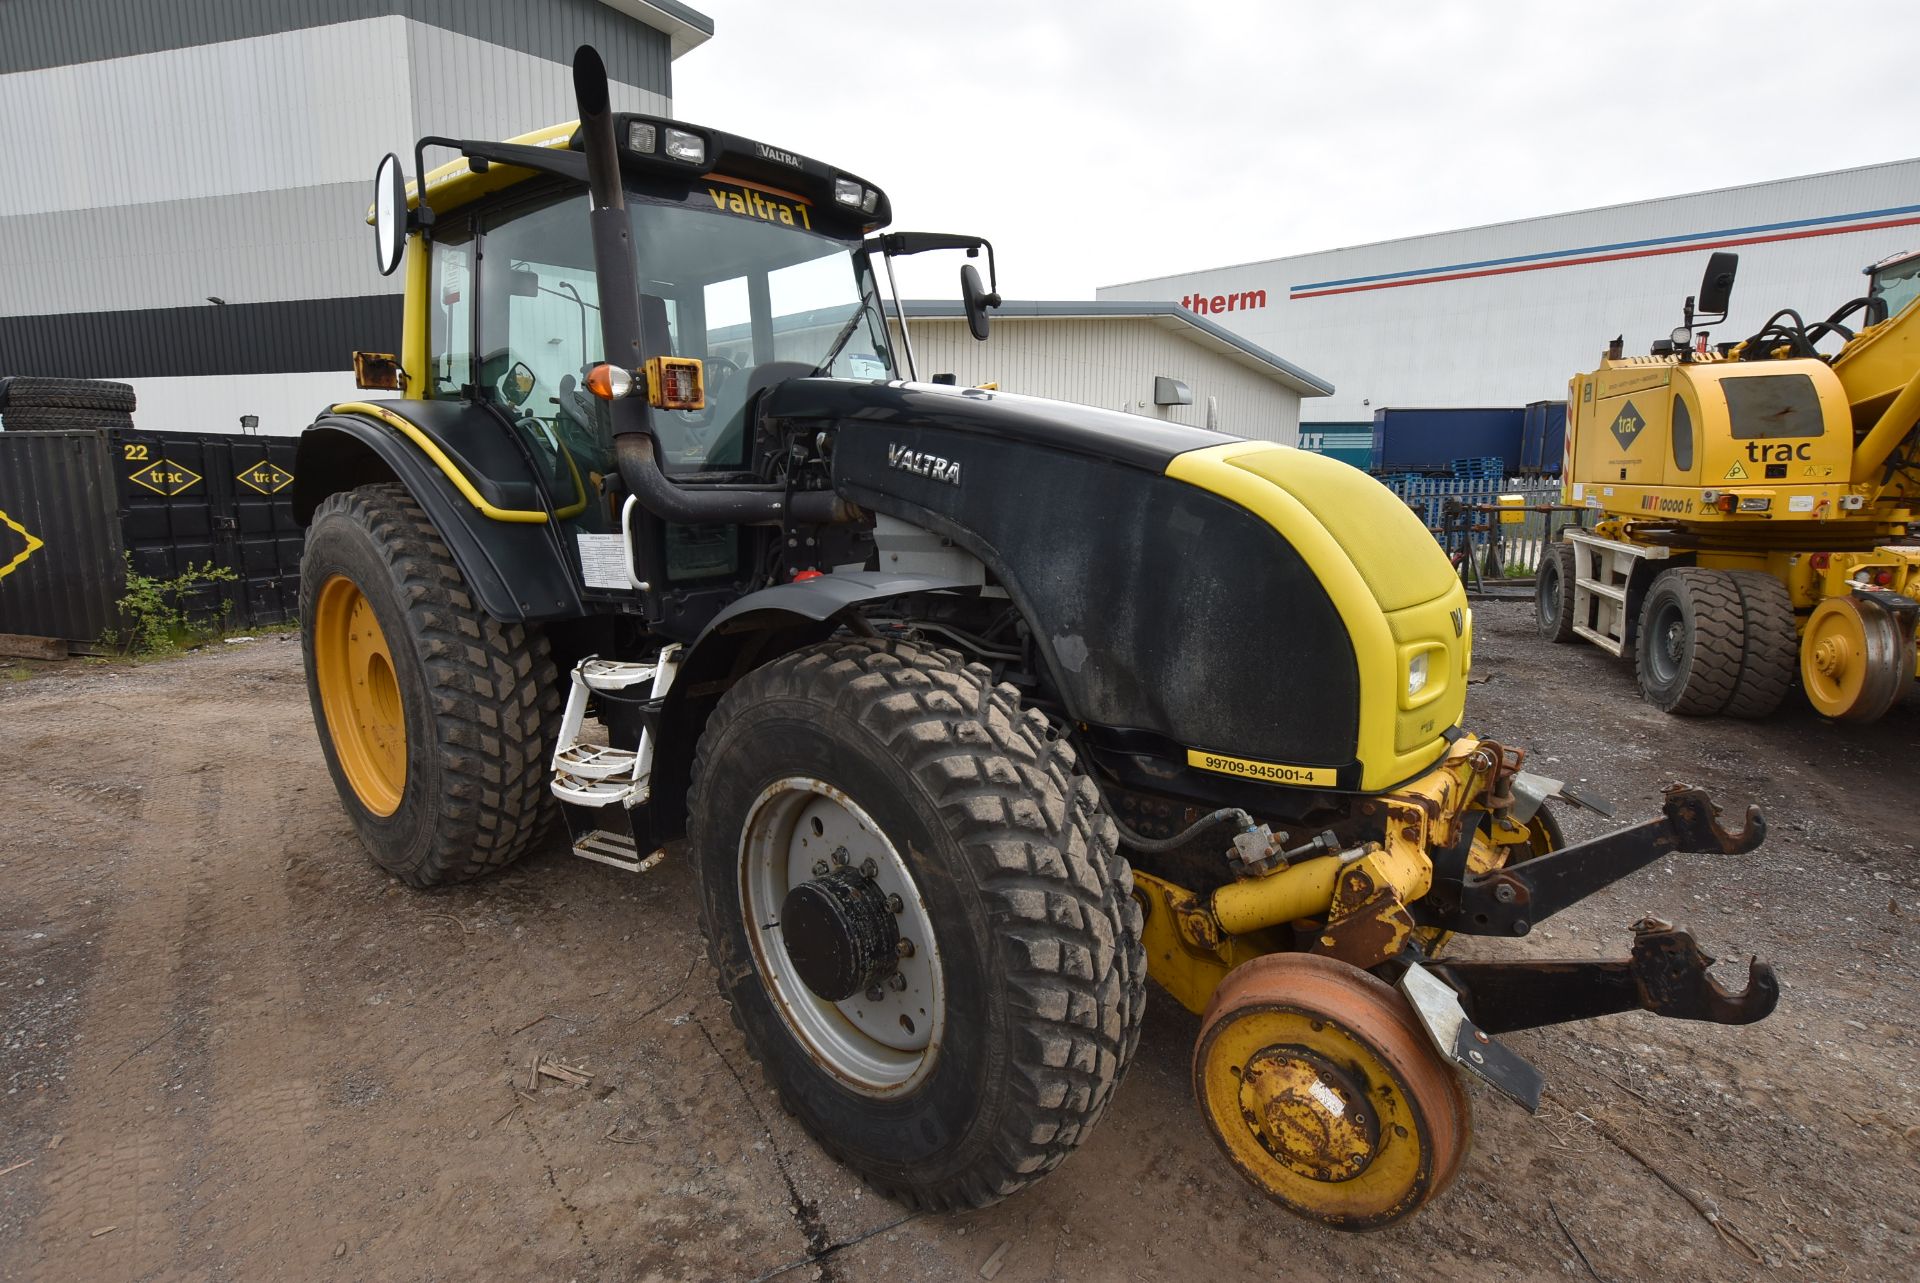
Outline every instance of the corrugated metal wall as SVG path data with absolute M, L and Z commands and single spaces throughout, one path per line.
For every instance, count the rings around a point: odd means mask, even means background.
M 1149 318 L 1091 319 L 995 317 L 987 342 L 977 342 L 960 319 L 909 318 L 916 362 L 923 381 L 936 373 L 954 373 L 963 386 L 996 381 L 1003 390 L 1114 409 L 1196 426 L 1206 426 L 1207 397 L 1218 399 L 1219 431 L 1292 445 L 1298 434 L 1301 400 L 1297 393 L 1239 363 L 1182 338 Z M 1152 400 L 1155 375 L 1179 378 L 1193 391 L 1194 405 L 1156 408 Z
M 0 373 L 133 379 L 217 376 L 248 380 L 247 410 L 279 426 L 308 421 L 317 406 L 275 382 L 279 375 L 347 370 L 351 350 L 396 348 L 402 276 L 378 276 L 364 219 L 375 163 L 389 149 L 407 158 L 419 132 L 497 139 L 572 117 L 570 61 L 577 44 L 591 41 L 607 59 L 616 109 L 669 112 L 672 45 L 669 36 L 598 0 L 310 0 L 256 4 L 227 0 L 2 0 L 0 17 L 0 323 Z M 225 426 L 230 416 L 158 419 L 143 413 L 140 426 L 171 431 Z M 143 398 L 143 407 L 179 404 L 177 396 Z
M 1730 247 L 1742 257 L 1729 321 L 1712 327 L 1714 341 L 1744 338 L 1778 308 L 1792 306 L 1808 317 L 1827 315 L 1864 291 L 1863 265 L 1920 244 L 1920 159 L 1500 224 L 1103 287 L 1099 298 L 1179 302 L 1184 297 L 1265 292 L 1264 305 L 1210 315 L 1210 319 L 1330 380 L 1338 392 L 1307 407 L 1309 421 L 1361 420 L 1382 406 L 1522 405 L 1539 399 L 1563 399 L 1572 374 L 1595 367 L 1609 339 L 1624 333 L 1628 353 L 1641 353 L 1681 322 L 1681 301 L 1696 291 L 1710 250 L 1673 240 L 1732 229 L 1752 229 L 1753 242 Z M 1300 286 L 1355 280 L 1367 288 L 1290 299 Z M 1392 277 L 1451 268 L 1461 278 L 1411 283 Z M 1538 266 L 1543 261 L 1633 255 L 1565 265 Z M 1508 259 L 1495 269 L 1467 266 Z M 1595 198 L 1608 194 L 1596 178 Z

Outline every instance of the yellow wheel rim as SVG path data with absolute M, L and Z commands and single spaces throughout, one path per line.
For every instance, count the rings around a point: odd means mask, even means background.
M 322 585 L 315 607 L 312 659 L 329 736 L 341 768 L 360 803 L 373 815 L 385 817 L 397 811 L 404 791 L 407 753 L 404 711 L 390 648 L 367 598 L 352 580 L 336 574 Z
M 1466 1108 L 1450 1069 L 1434 1058 L 1396 992 L 1359 972 L 1340 976 L 1326 959 L 1274 955 L 1246 964 L 1224 983 L 1203 1025 L 1193 1065 L 1195 1093 L 1210 1131 L 1236 1168 L 1272 1199 L 1300 1215 L 1342 1229 L 1376 1229 L 1411 1214 L 1447 1184 L 1457 1169 L 1467 1141 Z

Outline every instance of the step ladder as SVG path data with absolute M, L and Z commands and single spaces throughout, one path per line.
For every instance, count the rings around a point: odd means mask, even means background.
M 586 808 L 601 809 L 618 806 L 627 812 L 649 801 L 653 750 L 650 736 L 644 728 L 634 748 L 583 742 L 580 734 L 594 693 L 623 694 L 645 685 L 648 699 L 657 701 L 668 693 L 678 666 L 681 646 L 666 646 L 652 663 L 634 663 L 590 657 L 577 664 L 571 674 L 568 698 L 551 764 L 551 792 L 563 802 Z M 596 825 L 583 834 L 575 827 L 574 854 L 632 872 L 646 872 L 664 859 L 664 848 L 642 858 L 631 835 L 629 817 L 620 814 L 616 829 Z

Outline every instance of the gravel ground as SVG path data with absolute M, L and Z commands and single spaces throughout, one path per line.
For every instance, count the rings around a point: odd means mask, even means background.
M 1001 1280 L 1306 1276 L 1425 1279 L 1920 1278 L 1920 1054 L 1919 705 L 1866 728 L 1829 726 L 1798 706 L 1765 725 L 1668 719 L 1638 703 L 1629 670 L 1596 651 L 1537 642 L 1527 606 L 1482 604 L 1470 727 L 1534 751 L 1533 765 L 1616 801 L 1622 822 L 1653 814 L 1660 786 L 1679 778 L 1767 811 L 1772 836 L 1750 857 L 1677 856 L 1607 890 L 1500 950 L 1581 958 L 1624 953 L 1632 921 L 1651 912 L 1688 926 L 1737 973 L 1750 952 L 1776 964 L 1785 994 L 1771 1021 L 1738 1030 L 1631 1015 L 1511 1036 L 1552 1083 L 1537 1117 L 1474 1087 L 1476 1145 L 1454 1187 L 1412 1223 L 1371 1237 L 1338 1235 L 1287 1218 L 1238 1181 L 1202 1131 L 1186 1082 L 1195 1018 L 1156 994 L 1138 1058 L 1098 1133 L 1052 1176 L 1005 1203 L 967 1216 L 908 1216 L 825 1158 L 773 1102 L 718 1000 L 698 942 L 684 857 L 637 878 L 548 849 L 499 876 L 441 893 L 408 892 L 365 860 L 338 805 L 311 730 L 296 641 L 283 635 L 140 667 L 61 665 L 0 671 L 0 709 L 0 1279 L 304 1278 L 973 1279 L 992 1261 Z M 584 1088 L 527 1075 L 542 1054 L 592 1075 Z M 1572 814 L 1572 838 L 1600 832 L 1593 816 Z

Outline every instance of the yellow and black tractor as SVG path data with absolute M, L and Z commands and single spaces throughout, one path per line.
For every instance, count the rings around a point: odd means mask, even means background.
M 1869 267 L 1870 291 L 1817 322 L 1784 308 L 1745 340 L 1711 347 L 1696 326 L 1724 321 L 1738 256 L 1714 253 L 1699 296 L 1703 318 L 1687 298 L 1681 326 L 1643 357 L 1626 357 L 1618 339 L 1598 369 L 1571 380 L 1564 484 L 1566 499 L 1598 514 L 1592 530 L 1574 529 L 1543 559 L 1536 596 L 1540 631 L 1553 641 L 1589 640 L 1618 656 L 1634 656 L 1643 697 L 1666 712 L 1691 715 L 1768 716 L 1780 706 L 1797 677 L 1814 709 L 1836 720 L 1873 720 L 1900 703 L 1920 675 L 1920 543 L 1909 535 L 1920 497 L 1920 315 L 1920 255 L 1900 255 Z M 1836 340 L 1841 346 L 1829 355 L 1816 345 Z
M 888 198 L 869 181 L 797 153 L 684 122 L 611 112 L 599 57 L 583 48 L 573 67 L 581 120 L 505 143 L 424 138 L 459 155 L 406 189 L 394 156 L 382 163 L 372 216 L 382 268 L 407 262 L 402 350 L 358 357 L 364 381 L 401 395 L 333 406 L 301 438 L 297 508 L 307 526 L 302 615 L 309 688 L 327 764 L 358 832 L 379 864 L 420 887 L 481 875 L 529 851 L 558 811 L 580 856 L 640 872 L 683 836 L 712 963 L 745 1042 L 818 1143 L 883 1191 L 922 1208 L 976 1207 L 1012 1193 L 1060 1163 L 1100 1118 L 1137 1047 L 1148 975 L 1202 1019 L 1191 1070 L 1203 1117 L 1231 1163 L 1287 1208 L 1343 1229 L 1377 1228 L 1413 1213 L 1456 1174 L 1469 1140 L 1465 1073 L 1531 1105 L 1541 1078 L 1495 1034 L 1630 1009 L 1737 1024 L 1767 1015 L 1778 989 L 1764 965 L 1729 994 L 1686 932 L 1645 921 L 1621 961 L 1454 961 L 1442 951 L 1452 933 L 1515 937 L 1583 896 L 1677 850 L 1740 855 L 1763 838 L 1757 812 L 1730 833 L 1700 791 L 1676 787 L 1654 820 L 1568 847 L 1549 808 L 1579 798 L 1522 766 L 1522 752 L 1462 729 L 1473 620 L 1449 562 L 1407 509 L 1362 473 L 1294 449 L 1060 403 L 916 381 L 906 334 L 892 342 L 876 276 L 899 254 L 984 250 L 988 281 L 966 263 L 960 285 L 977 335 L 995 306 L 992 248 L 976 237 L 888 232 Z

